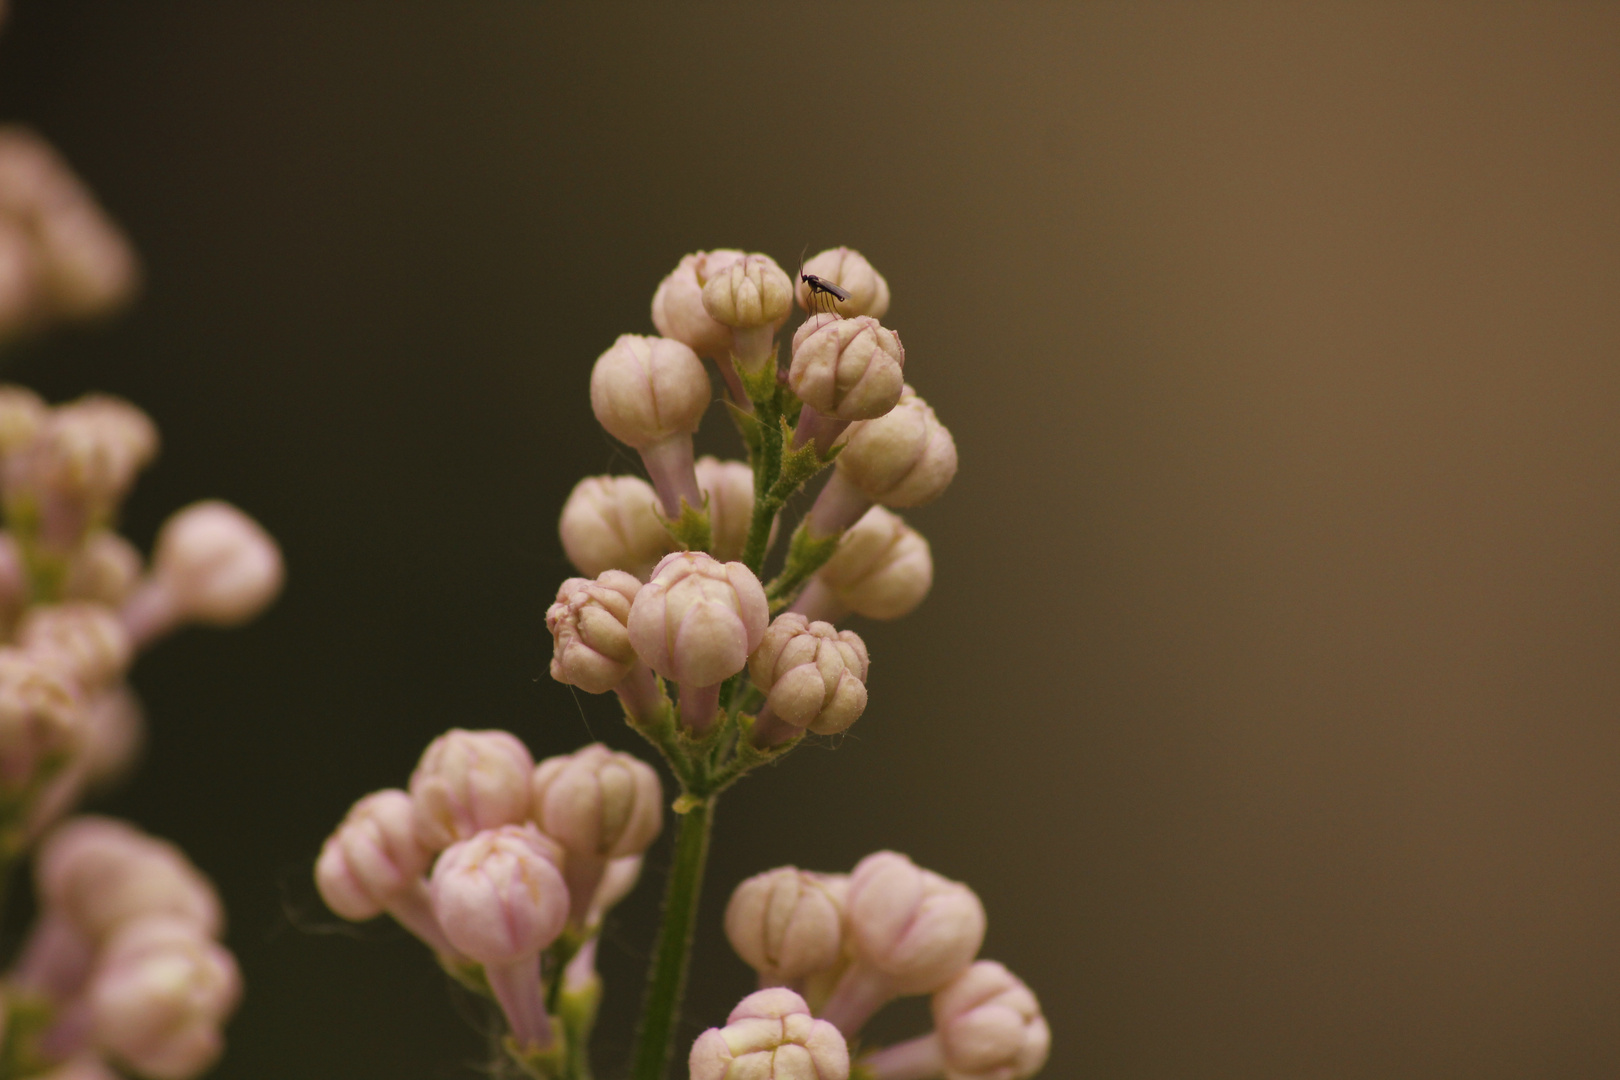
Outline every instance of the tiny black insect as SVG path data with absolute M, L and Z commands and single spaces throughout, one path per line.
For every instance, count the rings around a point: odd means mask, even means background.
M 847 301 L 851 294 L 836 283 L 828 281 L 816 275 L 800 273 L 801 281 L 809 287 L 812 311 L 819 311 L 824 297 L 829 298 L 825 300 L 827 306 L 826 310 L 831 313 L 835 301 L 840 302 Z

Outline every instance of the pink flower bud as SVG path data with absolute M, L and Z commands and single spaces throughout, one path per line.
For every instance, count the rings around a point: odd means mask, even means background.
M 599 926 L 606 913 L 627 897 L 637 883 L 644 863 L 644 855 L 634 855 L 609 860 L 592 901 L 586 921 L 587 926 Z
M 47 304 L 40 281 L 41 275 L 37 245 L 22 224 L 0 216 L 0 341 L 20 337 L 37 327 L 47 313 Z
M 977 961 L 933 997 L 933 1012 L 947 1080 L 1028 1080 L 1044 1065 L 1050 1050 L 1050 1031 L 1034 995 L 1024 983 L 994 961 Z
M 703 288 L 702 303 L 710 317 L 727 327 L 747 329 L 779 325 L 789 314 L 791 303 L 791 286 L 788 276 L 770 257 L 755 253 L 730 262 L 708 279 Z
M 11 454 L 28 444 L 34 437 L 48 415 L 49 408 L 38 395 L 24 387 L 13 385 L 0 385 L 0 456 Z
M 554 639 L 554 653 L 549 670 L 554 679 L 592 693 L 606 693 L 620 684 L 639 661 L 630 643 L 627 626 L 631 605 L 642 583 L 629 573 L 609 569 L 593 580 L 581 578 L 566 579 L 558 590 L 556 602 L 546 611 L 546 624 Z
M 712 397 L 709 378 L 698 356 L 686 345 L 674 339 L 623 334 L 597 360 L 591 375 L 591 403 L 598 421 L 612 436 L 637 449 L 645 449 L 676 436 L 688 436 L 696 431 Z
M 133 656 L 133 646 L 117 615 L 110 608 L 98 603 L 76 602 L 33 607 L 25 616 L 17 633 L 18 644 L 26 651 L 51 661 L 86 690 L 104 687 L 125 675 Z
M 696 470 L 699 486 L 707 497 L 711 531 L 710 553 L 722 562 L 741 558 L 750 526 L 754 502 L 754 479 L 752 469 L 744 462 L 719 460 L 709 455 L 696 460 Z
M 811 312 L 818 302 L 822 310 L 828 310 L 845 317 L 866 315 L 879 319 L 886 314 L 890 303 L 890 290 L 886 281 L 860 253 L 846 247 L 840 247 L 820 252 L 804 264 L 801 275 L 812 275 L 837 285 L 850 293 L 850 298 L 844 302 L 825 294 L 813 302 L 808 284 L 801 279 L 795 284 L 796 298 L 801 308 Z
M 218 1058 L 223 1046 L 220 1028 L 240 999 L 241 979 L 232 954 L 184 921 L 158 917 L 132 923 L 110 938 L 89 987 L 94 1042 L 139 1074 L 159 1080 L 186 1080 L 203 1072 Z
M 841 608 L 873 619 L 894 619 L 910 613 L 922 602 L 931 587 L 933 568 L 928 542 L 896 515 L 881 507 L 873 507 L 843 536 L 835 554 L 818 573 L 814 583 L 823 586 L 832 601 L 832 614 L 819 617 L 837 617 Z M 807 588 L 805 602 L 794 607 L 815 619 L 819 613 L 808 606 L 814 598 Z
M 316 865 L 316 884 L 328 906 L 341 917 L 358 922 L 371 919 L 385 910 L 393 898 L 410 889 L 425 875 L 433 856 L 418 839 L 414 806 L 411 797 L 403 790 L 389 789 L 369 794 L 354 804 L 337 830 L 325 843 Z
M 738 955 L 759 973 L 762 986 L 795 985 L 807 977 L 837 965 L 842 955 L 842 905 L 836 893 L 820 875 L 810 874 L 790 866 L 765 872 L 743 881 L 733 893 L 724 916 L 727 936 Z
M 635 476 L 603 476 L 586 478 L 575 486 L 564 506 L 559 525 L 562 543 L 570 562 L 584 574 L 593 578 L 610 569 L 623 570 L 643 580 L 664 555 L 677 546 L 654 510 L 658 498 L 649 484 Z
M 147 643 L 184 620 L 221 626 L 238 625 L 255 617 L 279 594 L 284 576 L 281 554 L 274 540 L 248 515 L 221 500 L 194 503 L 171 516 L 158 533 L 151 576 L 124 608 L 124 621 L 138 643 Z
M 58 314 L 80 318 L 102 315 L 122 305 L 134 292 L 140 275 L 136 258 L 125 235 L 88 196 L 83 201 L 51 208 L 39 216 L 37 226 L 45 290 Z
M 145 721 L 141 703 L 129 686 L 120 683 L 94 694 L 86 702 L 76 764 L 84 768 L 86 782 L 93 785 L 117 779 L 127 771 L 138 756 L 144 739 Z
M 643 761 L 596 742 L 570 755 L 548 758 L 537 765 L 532 776 L 533 813 L 536 824 L 570 854 L 605 860 L 644 853 L 662 827 L 662 792 L 657 773 Z
M 57 827 L 45 838 L 35 868 L 40 895 L 47 904 L 62 911 L 84 934 L 98 941 L 134 920 L 160 915 L 190 922 L 204 935 L 217 936 L 224 920 L 219 900 L 211 884 L 175 846 L 115 819 L 81 815 Z
M 111 516 L 132 485 L 139 471 L 157 454 L 158 432 L 147 414 L 127 402 L 110 396 L 90 395 L 49 411 L 29 444 L 4 458 L 4 486 L 8 513 L 36 516 L 40 542 L 61 553 L 77 546 L 88 530 Z
M 849 1053 L 843 1036 L 829 1023 L 812 1017 L 802 997 L 784 987 L 758 991 L 743 999 L 731 1013 L 726 1027 L 706 1030 L 693 1045 L 689 1060 L 690 1080 L 847 1080 L 850 1073 Z
M 699 355 L 725 362 L 731 341 L 730 329 L 709 316 L 703 305 L 703 289 L 709 278 L 721 272 L 731 263 L 744 257 L 743 251 L 719 249 L 684 256 L 676 268 L 659 285 L 652 302 L 652 320 L 661 335 L 684 343 Z
M 803 402 L 825 416 L 847 421 L 869 420 L 886 415 L 899 402 L 904 386 L 903 369 L 905 354 L 898 335 L 868 316 L 846 319 L 825 319 L 802 339 L 796 338 L 792 363 L 788 375 L 789 386 Z
M 750 659 L 749 666 L 753 683 L 766 693 L 769 710 L 795 728 L 809 729 L 819 734 L 833 734 L 849 728 L 864 710 L 867 699 L 865 681 L 869 666 L 868 654 L 860 637 L 851 631 L 839 631 L 827 622 L 812 622 L 800 613 L 785 613 L 770 625 L 759 648 Z
M 139 551 L 125 538 L 109 530 L 101 529 L 92 532 L 69 560 L 63 591 L 67 599 L 94 601 L 114 607 L 121 607 L 134 591 L 144 567 L 144 560 Z
M 431 851 L 440 851 L 459 840 L 468 839 L 481 831 L 519 823 L 528 817 L 530 806 L 530 776 L 534 761 L 525 746 L 509 733 L 496 730 L 474 731 L 454 729 L 434 740 L 425 751 L 408 784 L 415 807 L 418 836 Z
M 53 660 L 11 647 L 0 647 L 0 791 L 17 795 L 42 778 L 40 771 L 65 764 L 66 757 L 76 749 L 82 732 L 82 703 L 76 686 L 65 671 Z
M 28 600 L 30 588 L 21 550 L 14 535 L 8 531 L 0 530 L 0 628 L 7 628 Z
M 874 501 L 893 507 L 921 506 L 941 496 L 958 470 L 954 441 L 928 405 L 907 386 L 898 404 L 887 415 L 852 426 L 836 465 L 840 476 Z

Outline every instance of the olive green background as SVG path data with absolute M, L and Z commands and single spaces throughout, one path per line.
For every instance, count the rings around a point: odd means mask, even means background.
M 242 633 L 186 632 L 143 661 L 136 678 L 154 722 L 150 762 L 108 806 L 179 842 L 222 884 L 249 988 L 220 1077 L 470 1077 L 481 1043 L 419 948 L 382 925 L 347 931 L 324 914 L 307 877 L 318 844 L 355 797 L 403 781 L 425 742 L 450 725 L 510 727 L 541 756 L 597 739 L 634 749 L 609 700 L 575 697 L 547 678 L 543 608 L 566 569 L 553 523 L 578 476 L 635 465 L 594 426 L 585 392 L 591 360 L 620 332 L 648 332 L 652 288 L 686 251 L 741 245 L 794 265 L 803 246 L 855 245 L 889 277 L 912 380 L 957 436 L 962 472 L 944 500 L 910 517 L 934 542 L 936 594 L 908 621 L 860 627 L 874 656 L 869 713 L 838 745 L 806 748 L 722 801 L 684 1045 L 750 988 L 718 929 L 723 897 L 740 877 L 785 862 L 831 871 L 885 846 L 976 887 L 990 912 L 986 948 L 1037 989 L 1056 1033 L 1050 1078 L 1597 1078 L 1620 1072 L 1620 8 L 1603 4 L 617 5 L 22 0 L 0 39 L 0 110 L 52 138 L 134 236 L 149 270 L 145 298 L 129 317 L 20 350 L 7 373 L 60 399 L 94 388 L 129 395 L 162 424 L 166 450 L 129 505 L 129 531 L 143 542 L 178 504 L 223 495 L 260 517 L 286 547 L 290 588 L 270 615 Z M 657 865 L 610 933 L 602 1073 L 619 1071 L 662 874 Z M 718 407 L 702 438 L 710 450 L 736 446 Z M 892 1036 L 921 1028 L 915 1007 L 878 1026 Z

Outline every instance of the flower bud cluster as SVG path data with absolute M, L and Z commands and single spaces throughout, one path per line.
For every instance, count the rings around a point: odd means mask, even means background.
M 53 1020 L 29 1050 L 38 1059 L 93 1076 L 111 1066 L 153 1080 L 185 1080 L 205 1072 L 223 1051 L 222 1028 L 240 1000 L 241 980 L 234 958 L 218 941 L 224 918 L 213 886 L 176 847 L 114 819 L 81 816 L 59 825 L 44 839 L 35 868 L 41 913 L 7 982 L 48 1002 Z
M 899 996 L 932 994 L 935 1032 L 878 1052 L 858 1063 L 877 1080 L 1025 1080 L 1044 1064 L 1051 1037 L 1032 992 L 998 963 L 974 960 L 986 932 L 983 907 L 970 888 L 918 867 L 902 854 L 880 851 L 862 860 L 849 875 L 825 875 L 784 867 L 749 878 L 736 888 L 726 910 L 725 929 L 736 952 L 758 973 L 762 987 L 777 987 L 769 1001 L 783 1002 L 789 994 L 808 1020 L 811 1015 L 851 1038 L 882 1005 Z M 729 1075 L 712 1063 L 726 1060 L 721 1047 L 735 1056 L 761 1046 L 729 1028 L 705 1033 L 692 1053 L 692 1077 Z
M 452 971 L 477 966 L 504 1011 L 517 1047 L 542 1052 L 555 1042 L 541 978 L 541 957 L 561 940 L 568 944 L 564 962 L 597 933 L 606 911 L 626 895 L 638 877 L 642 858 L 662 827 L 662 791 L 656 773 L 640 760 L 597 744 L 536 764 L 523 744 L 507 732 L 454 729 L 430 743 L 404 790 L 383 790 L 359 800 L 323 847 L 315 867 L 316 884 L 328 906 L 343 918 L 359 922 L 387 913 L 425 942 Z M 573 652 L 591 652 L 591 646 L 576 641 Z

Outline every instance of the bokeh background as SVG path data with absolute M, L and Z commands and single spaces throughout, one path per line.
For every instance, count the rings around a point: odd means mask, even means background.
M 291 587 L 272 614 L 242 633 L 187 632 L 144 661 L 136 680 L 155 723 L 148 765 L 107 807 L 180 842 L 223 887 L 250 990 L 219 1077 L 469 1077 L 482 1043 L 419 948 L 386 927 L 336 928 L 307 880 L 317 845 L 356 796 L 403 781 L 425 742 L 450 725 L 509 727 L 543 755 L 596 739 L 634 749 L 609 700 L 575 698 L 546 677 L 543 610 L 565 568 L 553 523 L 578 476 L 634 466 L 594 425 L 585 396 L 590 362 L 620 332 L 648 332 L 652 288 L 686 251 L 740 245 L 794 264 L 802 247 L 858 246 L 890 279 L 912 379 L 956 434 L 963 470 L 946 499 L 910 517 L 934 542 L 937 592 L 909 621 L 860 627 L 874 653 L 872 709 L 837 748 L 807 748 L 723 800 L 686 1027 L 715 1023 L 750 984 L 718 928 L 729 886 L 773 864 L 840 870 L 884 846 L 974 885 L 991 914 L 986 950 L 1036 987 L 1056 1032 L 1051 1078 L 1616 1077 L 1620 1065 L 1620 8 L 1605 4 L 618 5 L 19 0 L 0 40 L 0 110 L 53 140 L 135 238 L 149 275 L 139 308 L 110 326 L 60 335 L 12 355 L 6 375 L 60 399 L 94 388 L 128 395 L 163 425 L 166 452 L 133 498 L 129 531 L 142 541 L 183 501 L 223 495 L 262 519 L 286 547 Z M 621 1068 L 667 849 L 612 929 L 602 1072 Z M 707 448 L 731 453 L 734 437 L 717 409 Z M 894 1036 L 923 1021 L 915 1006 L 879 1026 Z

